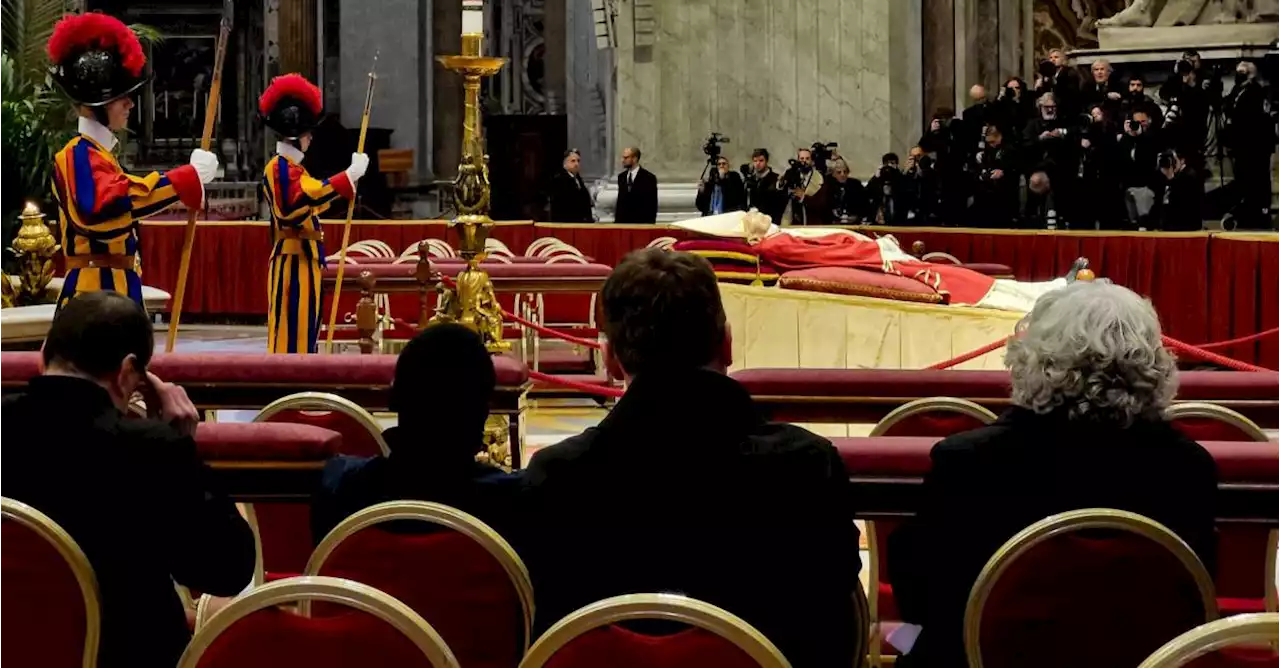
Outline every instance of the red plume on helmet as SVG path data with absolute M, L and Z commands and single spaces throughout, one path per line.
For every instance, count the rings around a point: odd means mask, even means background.
M 81 104 L 97 106 L 131 93 L 144 83 L 143 71 L 146 64 L 146 56 L 138 39 L 131 29 L 116 18 L 101 13 L 87 13 L 79 15 L 67 15 L 57 23 L 47 45 L 48 54 L 53 65 L 53 74 L 72 99 Z
M 286 137 L 296 137 L 311 129 L 318 123 L 323 107 L 321 90 L 299 74 L 292 73 L 275 77 L 259 100 L 259 112 L 265 124 Z

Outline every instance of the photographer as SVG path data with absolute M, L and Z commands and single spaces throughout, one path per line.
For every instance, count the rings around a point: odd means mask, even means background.
M 867 200 L 865 188 L 859 180 L 850 176 L 848 164 L 842 159 L 832 159 L 829 165 L 831 171 L 832 181 L 828 182 L 831 211 L 829 218 L 833 223 L 844 224 L 858 224 L 867 208 Z
M 1075 69 L 1068 66 L 1065 54 L 1061 49 L 1051 49 L 1048 54 L 1048 58 L 1040 62 L 1035 84 L 1035 97 L 1039 100 L 1045 93 L 1053 93 L 1059 104 L 1061 113 L 1065 116 L 1073 116 L 1077 113 L 1081 86 L 1079 74 Z
M 1215 103 L 1221 99 L 1221 83 L 1212 80 L 1211 73 L 1201 69 L 1199 54 L 1193 50 L 1188 50 L 1175 64 L 1175 74 L 1161 87 L 1160 94 L 1168 107 L 1164 117 L 1163 130 L 1167 145 L 1175 150 L 1197 174 L 1203 170 L 1211 102 Z
M 1028 177 L 1026 198 L 1023 215 L 1023 227 L 1034 229 L 1061 229 L 1058 207 L 1060 201 L 1053 189 L 1053 183 L 1048 173 L 1041 170 L 1035 170 Z
M 906 221 L 915 224 L 937 224 L 946 211 L 944 197 L 948 184 L 944 181 L 945 177 L 939 172 L 935 158 L 925 152 L 921 145 L 910 148 L 902 185 L 902 198 L 899 200 L 906 212 Z M 953 223 L 959 219 L 949 216 L 946 220 Z M 964 175 L 960 171 L 955 180 L 959 182 Z
M 1025 82 L 1017 77 L 1011 77 L 1005 83 L 1001 90 L 998 100 L 992 104 L 988 114 L 988 122 L 998 125 L 1004 133 L 1015 139 L 1033 115 L 1034 106 L 1031 95 L 1027 90 Z
M 1121 101 L 1121 113 L 1117 118 L 1130 118 L 1135 111 L 1141 111 L 1146 114 L 1153 131 L 1159 130 L 1163 123 L 1163 112 L 1160 106 L 1145 93 L 1145 83 L 1140 74 L 1133 74 L 1128 78 L 1127 93 Z
M 1152 213 L 1162 231 L 1200 231 L 1204 226 L 1201 212 L 1204 190 L 1203 179 L 1176 150 L 1165 150 L 1157 159 L 1158 175 L 1155 180 L 1155 205 Z
M 1073 212 L 1068 210 L 1072 205 L 1073 187 L 1078 175 L 1078 166 L 1080 143 L 1079 131 L 1070 118 L 1061 114 L 1056 96 L 1048 92 L 1036 101 L 1039 117 L 1029 122 L 1024 133 L 1026 165 L 1033 170 L 1046 172 L 1060 206 L 1055 212 L 1064 219 L 1071 220 Z
M 963 144 L 965 159 L 979 151 L 984 140 L 985 129 L 987 125 L 995 120 L 991 105 L 986 99 L 986 88 L 981 85 L 975 85 L 970 88 L 969 93 L 971 104 L 964 109 L 961 118 L 964 127 Z
M 1118 118 L 1123 97 L 1118 82 L 1114 80 L 1112 67 L 1107 59 L 1097 59 L 1091 65 L 1092 80 L 1085 84 L 1081 94 L 1080 101 L 1086 111 L 1096 105 L 1103 105 L 1108 118 Z
M 1257 66 L 1249 61 L 1241 61 L 1236 65 L 1235 85 L 1222 106 L 1227 123 L 1224 143 L 1230 153 L 1235 184 L 1240 199 L 1229 213 L 1239 227 L 1247 229 L 1265 229 L 1270 227 L 1271 181 L 1270 158 L 1276 144 L 1275 127 L 1270 111 L 1268 92 L 1257 79 Z
M 985 149 L 975 156 L 973 170 L 976 175 L 976 183 L 970 219 L 975 227 L 1008 228 L 1014 225 L 1018 212 L 1020 177 L 1021 173 L 1016 156 L 1016 151 L 1004 144 L 1004 134 L 998 125 L 989 125 L 984 138 Z
M 1161 151 L 1151 119 L 1145 111 L 1133 110 L 1127 119 L 1117 147 L 1118 174 L 1123 193 L 1128 222 L 1131 228 L 1143 228 L 1152 227 L 1147 221 L 1154 203 L 1153 183 L 1157 174 L 1156 169 L 1157 157 Z
M 740 169 L 745 181 L 746 205 L 748 209 L 755 208 L 771 218 L 775 224 L 780 224 L 785 201 L 785 193 L 779 192 L 778 181 L 780 176 L 769 166 L 769 152 L 763 148 L 758 148 L 753 151 L 750 165 L 744 164 Z
M 789 168 L 778 182 L 778 188 L 785 191 L 788 195 L 782 215 L 782 225 L 818 225 L 825 224 L 829 209 L 825 201 L 824 180 L 821 170 L 815 169 L 812 148 L 799 148 L 797 152 L 797 158 L 792 161 Z
M 979 150 L 978 142 L 966 140 L 968 133 L 965 123 L 956 120 L 952 111 L 946 107 L 935 112 L 927 132 L 919 139 L 918 146 L 930 155 L 932 164 L 927 166 L 928 183 L 915 183 L 911 195 L 915 203 L 916 216 L 924 215 L 953 224 L 957 223 L 963 216 L 968 195 L 968 190 L 964 172 L 965 166 Z M 907 168 L 920 165 L 919 161 L 911 161 Z M 932 188 L 926 193 L 918 189 L 926 186 Z
M 867 184 L 868 202 L 869 206 L 868 213 L 870 220 L 876 224 L 901 224 L 907 221 L 907 210 L 905 193 L 903 193 L 904 177 L 899 168 L 899 159 L 896 153 L 887 153 L 882 158 L 882 164 L 877 173 Z
M 738 173 L 731 170 L 729 160 L 720 154 L 716 159 L 715 168 L 710 171 L 709 175 L 699 181 L 695 205 L 704 216 L 715 215 L 732 211 L 746 210 L 747 194 L 742 178 Z
M 1092 106 L 1089 110 L 1088 122 L 1080 137 L 1081 157 L 1078 175 L 1082 196 L 1076 209 L 1079 213 L 1076 219 L 1071 221 L 1074 229 L 1120 229 L 1124 217 L 1123 190 L 1118 175 L 1119 163 L 1117 129 L 1112 123 L 1103 102 Z

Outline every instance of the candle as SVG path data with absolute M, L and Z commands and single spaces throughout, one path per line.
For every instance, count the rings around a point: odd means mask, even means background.
M 483 34 L 484 26 L 483 0 L 463 0 L 462 5 L 462 34 Z

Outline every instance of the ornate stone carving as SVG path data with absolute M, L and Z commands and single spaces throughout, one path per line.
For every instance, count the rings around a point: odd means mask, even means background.
M 1099 27 L 1161 27 L 1197 25 L 1243 23 L 1255 23 L 1275 20 L 1280 12 L 1277 0 L 1135 0 L 1127 8 L 1113 16 L 1098 21 Z

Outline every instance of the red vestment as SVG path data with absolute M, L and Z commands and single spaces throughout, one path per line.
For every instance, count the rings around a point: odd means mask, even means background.
M 946 303 L 968 305 L 976 305 L 989 293 L 995 283 L 995 278 L 955 265 L 930 263 L 917 260 L 886 259 L 875 241 L 861 239 L 849 234 L 833 234 L 815 238 L 800 238 L 785 234 L 776 234 L 761 241 L 756 248 L 764 260 L 781 270 L 803 269 L 829 266 L 848 267 L 899 275 L 920 281 L 944 296 Z

